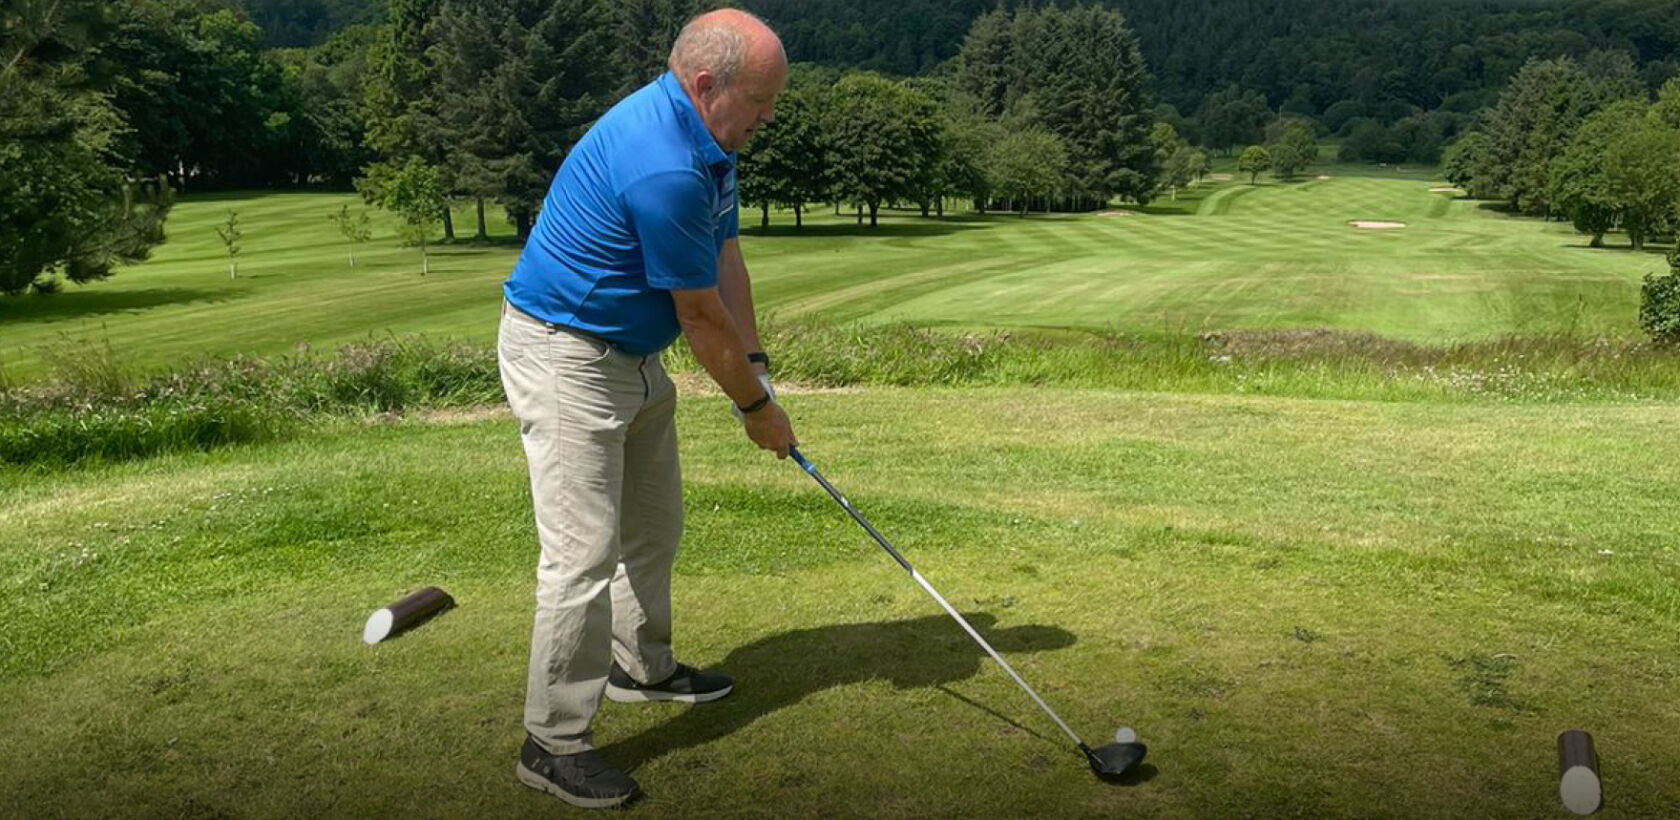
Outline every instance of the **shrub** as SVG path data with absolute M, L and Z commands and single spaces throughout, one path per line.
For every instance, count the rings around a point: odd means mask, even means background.
M 1641 303 L 1639 317 L 1640 326 L 1657 342 L 1667 344 L 1680 344 L 1680 247 L 1669 256 L 1672 268 L 1670 272 L 1661 276 L 1647 274 L 1641 290 Z

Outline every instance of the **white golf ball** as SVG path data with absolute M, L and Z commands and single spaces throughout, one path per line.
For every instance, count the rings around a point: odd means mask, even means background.
M 1118 728 L 1115 734 L 1115 742 L 1124 744 L 1136 742 L 1137 738 L 1135 732 L 1129 727 L 1122 727 Z

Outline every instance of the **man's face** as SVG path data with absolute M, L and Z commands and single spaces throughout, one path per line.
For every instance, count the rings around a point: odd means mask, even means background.
M 760 127 L 774 119 L 774 101 L 784 86 L 787 74 L 785 63 L 778 61 L 766 66 L 744 66 L 733 84 L 720 91 L 709 83 L 710 75 L 702 73 L 698 81 L 701 88 L 699 112 L 710 133 L 725 152 L 734 152 L 743 149 Z

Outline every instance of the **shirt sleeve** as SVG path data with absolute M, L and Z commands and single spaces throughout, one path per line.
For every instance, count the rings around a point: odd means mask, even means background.
M 670 171 L 648 176 L 627 187 L 621 194 L 643 252 L 646 277 L 650 286 L 663 290 L 698 290 L 717 287 L 717 255 L 712 194 L 704 180 L 696 172 Z

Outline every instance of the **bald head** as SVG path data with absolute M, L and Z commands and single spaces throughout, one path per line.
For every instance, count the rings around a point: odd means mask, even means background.
M 717 88 L 725 90 L 745 74 L 781 69 L 785 71 L 786 59 L 780 39 L 764 22 L 752 14 L 736 9 L 721 9 L 697 16 L 682 29 L 674 43 L 668 61 L 668 66 L 686 86 L 697 73 L 704 71 L 714 76 Z
M 786 81 L 787 61 L 780 39 L 764 22 L 749 13 L 734 9 L 720 9 L 696 17 L 683 28 L 672 47 L 668 65 L 720 147 L 727 152 L 742 149 L 760 126 L 773 120 L 774 102 Z

